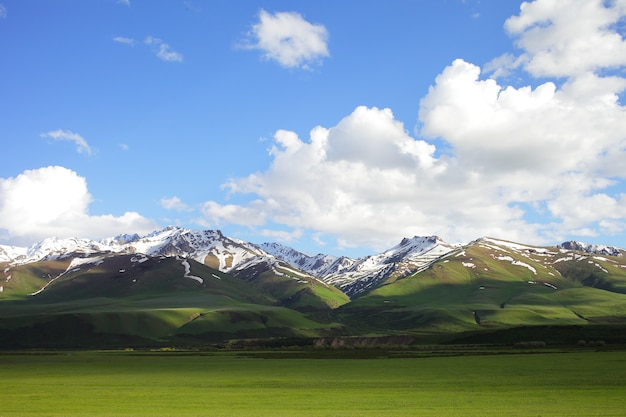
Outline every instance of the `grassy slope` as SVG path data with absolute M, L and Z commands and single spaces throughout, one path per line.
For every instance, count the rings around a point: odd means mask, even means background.
M 28 295 L 40 289 L 49 279 L 40 279 L 42 271 L 54 278 L 65 271 L 70 261 L 61 264 L 42 262 L 26 267 L 15 268 L 10 281 L 15 288 L 28 288 L 24 291 L 3 293 L 9 299 L 0 302 L 0 328 L 7 330 L 0 335 L 0 345 L 16 347 L 34 345 L 69 346 L 75 338 L 80 346 L 96 346 L 110 339 L 114 345 L 166 343 L 174 338 L 178 343 L 205 343 L 247 335 L 258 337 L 283 336 L 314 336 L 326 333 L 328 328 L 335 328 L 336 324 L 322 324 L 308 318 L 303 313 L 278 305 L 276 295 L 204 265 L 191 261 L 191 275 L 201 277 L 203 282 L 184 277 L 184 268 L 180 260 L 173 258 L 153 258 L 144 262 L 131 262 L 132 255 L 105 258 L 102 264 L 82 266 L 79 271 L 67 272 L 35 296 Z
M 4 291 L 0 297 L 0 328 L 9 331 L 0 334 L 0 346 L 17 339 L 32 343 L 53 339 L 63 345 L 82 333 L 96 345 L 108 335 L 117 345 L 161 343 L 204 343 L 233 338 L 292 337 L 313 337 L 333 334 L 380 335 L 387 334 L 442 335 L 453 333 L 489 332 L 516 327 L 621 325 L 626 323 L 626 262 L 620 258 L 516 250 L 491 242 L 472 245 L 436 263 L 426 271 L 401 279 L 391 280 L 373 291 L 351 302 L 342 292 L 285 266 L 260 265 L 251 275 L 233 277 L 208 266 L 191 261 L 191 274 L 203 278 L 203 283 L 183 277 L 184 269 L 180 260 L 168 258 L 139 262 L 130 255 L 108 258 L 100 265 L 87 265 L 76 271 L 65 272 L 70 261 L 43 262 L 14 268 L 5 274 Z M 37 296 L 28 296 L 59 275 L 52 284 Z
M 579 278 L 561 275 L 550 262 L 546 262 L 545 255 L 530 253 L 522 254 L 503 248 L 497 249 L 480 245 L 471 245 L 463 252 L 438 262 L 426 271 L 382 286 L 339 310 L 347 322 L 364 329 L 369 325 L 373 333 L 383 333 L 387 328 L 397 333 L 441 333 L 479 331 L 519 326 L 560 325 L 583 325 L 591 323 L 626 323 L 626 295 L 600 288 L 620 289 L 626 282 L 624 269 L 612 260 L 605 261 L 594 259 L 592 264 L 586 259 L 568 267 L 571 272 L 584 269 Z M 593 267 L 592 272 L 602 271 L 594 263 L 602 264 L 604 269 L 613 268 L 618 273 L 602 275 L 602 280 L 595 279 L 598 288 L 586 286 L 584 280 L 589 276 L 588 265 Z M 565 266 L 566 262 L 559 262 L 554 265 Z

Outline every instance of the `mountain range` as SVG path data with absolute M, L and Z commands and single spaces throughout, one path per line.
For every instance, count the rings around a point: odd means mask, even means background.
M 48 238 L 28 248 L 0 246 L 0 347 L 147 345 L 216 343 L 234 339 L 289 337 L 308 338 L 372 335 L 403 335 L 426 340 L 456 337 L 478 337 L 518 329 L 568 326 L 572 335 L 600 327 L 606 332 L 626 323 L 626 251 L 617 247 L 568 242 L 552 247 L 534 246 L 485 237 L 463 245 L 446 243 L 436 236 L 404 238 L 397 245 L 381 253 L 356 259 L 322 254 L 311 256 L 277 243 L 254 244 L 227 237 L 217 230 L 194 231 L 173 226 L 144 235 L 122 235 L 101 240 Z

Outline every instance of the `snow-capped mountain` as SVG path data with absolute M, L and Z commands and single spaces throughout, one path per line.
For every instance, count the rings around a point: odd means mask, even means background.
M 27 248 L 11 246 L 0 245 L 0 262 L 9 262 L 26 257 L 27 253 Z
M 592 244 L 588 244 L 576 241 L 568 241 L 561 244 L 556 247 L 567 250 L 572 250 L 584 252 L 594 254 L 600 255 L 617 256 L 622 256 L 624 251 L 620 249 L 613 246 L 600 245 Z
M 86 239 L 71 238 L 65 239 L 49 238 L 37 243 L 29 248 L 19 248 L 8 246 L 0 246 L 0 261 L 16 265 L 39 261 L 73 258 L 84 258 L 95 255 L 136 253 L 148 256 L 177 256 L 194 259 L 201 263 L 211 264 L 225 273 L 238 269 L 244 265 L 249 267 L 251 262 L 266 262 L 271 264 L 278 261 L 273 257 L 251 244 L 226 237 L 219 231 L 211 230 L 197 231 L 176 227 L 168 227 L 162 230 L 156 231 L 142 237 L 135 235 L 122 235 L 97 241 Z
M 15 264 L 24 264 L 39 261 L 61 259 L 65 258 L 71 255 L 85 257 L 97 253 L 117 252 L 121 250 L 115 250 L 109 245 L 87 239 L 73 238 L 61 239 L 53 237 L 38 242 L 29 248 L 18 248 L 14 247 L 0 246 L 0 253 L 13 254 L 5 261 Z M 6 248 L 13 248 L 8 250 Z
M 72 258 L 79 261 L 83 258 L 109 256 L 120 254 L 141 254 L 148 257 L 179 257 L 192 259 L 225 272 L 232 273 L 245 278 L 268 268 L 279 274 L 278 269 L 289 270 L 295 276 L 307 276 L 337 287 L 350 296 L 362 294 L 376 287 L 383 282 L 389 282 L 425 270 L 438 260 L 462 252 L 465 246 L 446 243 L 436 236 L 404 238 L 399 244 L 379 254 L 354 259 L 321 254 L 311 256 L 277 243 L 264 243 L 258 245 L 227 237 L 217 230 L 194 231 L 183 228 L 171 226 L 144 236 L 135 235 L 121 235 L 97 241 L 77 238 L 62 239 L 48 238 L 28 248 L 0 245 L 0 262 L 13 266 L 32 262 Z M 601 255 L 622 256 L 626 251 L 611 246 L 589 245 L 579 242 L 565 242 L 554 249 L 566 252 L 578 251 Z M 487 238 L 483 238 L 471 243 L 508 245 L 517 249 L 538 251 L 535 247 Z
M 380 254 L 354 259 L 343 257 L 335 257 L 321 254 L 314 256 L 309 256 L 280 244 L 268 243 L 259 246 L 276 257 L 322 279 L 325 282 L 336 286 L 350 296 L 364 292 L 389 278 L 401 278 L 427 268 L 435 261 L 455 251 L 460 249 L 460 245 L 451 245 L 434 236 L 428 237 L 420 237 L 416 236 L 412 238 L 405 238 L 396 246 Z
M 347 257 L 337 257 L 332 255 L 320 254 L 313 256 L 308 255 L 287 246 L 277 243 L 265 243 L 257 245 L 259 248 L 281 260 L 294 266 L 302 270 L 317 276 L 325 276 L 341 270 L 354 264 L 355 260 Z

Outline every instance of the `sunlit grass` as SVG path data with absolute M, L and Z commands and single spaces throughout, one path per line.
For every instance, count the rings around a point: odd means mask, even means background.
M 579 416 L 616 416 L 624 413 L 626 352 L 587 352 L 581 353 L 544 353 L 443 357 L 344 359 L 312 359 L 298 352 L 268 353 L 261 358 L 220 352 L 202 356 L 174 352 L 136 354 L 132 352 L 105 353 L 75 352 L 51 355 L 24 354 L 18 355 L 0 355 L 2 405 L 0 414 L 5 417 L 28 416 L 290 416 Z

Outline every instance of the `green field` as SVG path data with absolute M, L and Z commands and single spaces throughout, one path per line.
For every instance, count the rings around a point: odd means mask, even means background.
M 464 351 L 393 350 L 228 352 L 40 352 L 0 353 L 0 416 L 152 416 L 519 416 L 626 416 L 626 352 L 581 350 L 558 352 L 547 349 L 540 352 L 513 351 L 506 354 L 492 350 Z

